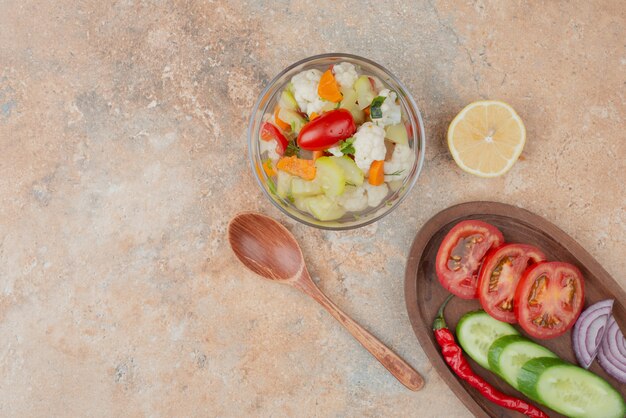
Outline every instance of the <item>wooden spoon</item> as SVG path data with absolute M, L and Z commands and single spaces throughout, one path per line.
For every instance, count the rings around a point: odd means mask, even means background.
M 424 383 L 422 377 L 407 363 L 344 313 L 330 300 L 322 293 L 312 280 L 306 268 L 302 252 L 297 242 L 291 233 L 282 225 L 270 217 L 257 213 L 248 212 L 239 214 L 230 221 L 228 228 L 228 236 L 230 244 L 236 256 L 248 269 L 265 278 L 293 286 L 311 297 L 319 303 L 334 317 L 388 370 L 403 384 L 408 388 L 414 391 L 420 390 Z

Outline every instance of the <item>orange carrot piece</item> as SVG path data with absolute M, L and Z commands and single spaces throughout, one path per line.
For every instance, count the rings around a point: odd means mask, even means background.
M 276 175 L 276 171 L 273 169 L 272 165 L 272 161 L 268 159 L 269 160 L 264 161 L 262 165 L 263 169 L 268 177 L 272 177 Z
M 362 110 L 364 111 L 366 117 L 370 117 L 370 106 L 369 106 Z
M 313 156 L 313 160 L 317 160 L 319 158 L 324 156 L 324 151 L 314 151 L 312 152 Z
M 331 70 L 330 69 L 323 73 L 318 86 L 318 94 L 321 98 L 335 103 L 341 101 L 343 96 L 340 91 L 339 87 L 335 78 Z
M 309 121 L 311 121 L 320 116 L 318 113 L 314 112 L 313 111 L 309 117 Z
M 277 168 L 284 171 L 288 173 L 302 178 L 306 180 L 314 180 L 316 173 L 316 169 L 315 164 L 313 160 L 309 160 L 301 159 L 295 156 L 289 157 L 284 157 L 280 159 L 276 165 Z
M 384 183 L 384 161 L 380 160 L 377 160 L 371 163 L 368 180 L 369 184 L 376 186 L 380 185 Z
M 290 129 L 290 125 L 279 118 L 280 107 L 276 106 L 274 113 L 274 118 L 277 125 L 282 131 L 287 131 Z

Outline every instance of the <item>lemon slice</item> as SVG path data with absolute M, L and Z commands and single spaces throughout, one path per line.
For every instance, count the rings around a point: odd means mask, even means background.
M 447 137 L 449 149 L 456 163 L 466 172 L 482 177 L 497 177 L 507 172 L 518 159 L 524 147 L 526 136 L 526 131 L 522 120 L 510 105 L 499 101 L 477 101 L 466 106 L 454 119 L 449 127 Z

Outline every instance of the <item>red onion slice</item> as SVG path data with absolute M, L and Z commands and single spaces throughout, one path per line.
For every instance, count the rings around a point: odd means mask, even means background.
M 605 370 L 609 374 L 622 383 L 626 383 L 626 339 L 623 334 L 613 316 L 611 316 L 598 354 L 598 360 L 600 364 Z
M 611 312 L 614 300 L 604 300 L 588 307 L 580 316 L 574 326 L 572 334 L 572 342 L 575 355 L 580 365 L 586 369 L 591 365 L 599 350 L 606 330 L 608 321 L 611 316 Z

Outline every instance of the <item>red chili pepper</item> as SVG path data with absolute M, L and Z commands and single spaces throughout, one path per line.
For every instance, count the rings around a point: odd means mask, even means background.
M 287 148 L 288 144 L 288 140 L 287 139 L 276 126 L 269 122 L 263 122 L 260 135 L 262 140 L 269 141 L 275 139 L 277 143 L 276 150 L 277 153 L 282 156 Z
M 454 337 L 447 327 L 443 314 L 445 307 L 453 295 L 450 295 L 443 303 L 438 312 L 433 324 L 433 328 L 436 340 L 441 348 L 444 359 L 456 375 L 476 389 L 486 398 L 494 403 L 503 407 L 523 413 L 529 417 L 538 418 L 549 418 L 549 416 L 536 407 L 520 399 L 505 394 L 499 391 L 483 379 L 475 374 L 471 368 L 467 360 L 463 355 L 462 349 L 456 343 Z

